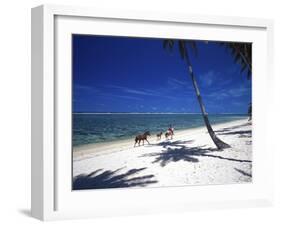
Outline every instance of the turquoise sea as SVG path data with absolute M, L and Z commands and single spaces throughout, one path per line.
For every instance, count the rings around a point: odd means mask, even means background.
M 204 124 L 201 114 L 168 114 L 164 113 L 154 114 L 145 113 L 147 114 L 117 113 L 107 113 L 103 114 L 99 113 L 73 113 L 73 134 L 72 141 L 74 146 L 119 140 L 124 139 L 133 138 L 138 134 L 142 133 L 148 130 L 153 134 L 159 133 L 161 131 L 166 131 L 171 123 L 175 129 L 175 134 L 177 130 L 181 130 L 203 126 Z M 214 124 L 246 118 L 248 115 L 236 114 L 214 114 L 209 116 L 210 124 Z

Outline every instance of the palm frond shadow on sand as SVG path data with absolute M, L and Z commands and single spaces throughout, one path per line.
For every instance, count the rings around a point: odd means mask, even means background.
M 215 132 L 218 133 L 216 132 L 221 132 L 232 131 L 236 129 L 242 129 L 244 127 L 248 126 L 252 124 L 251 122 L 249 122 L 239 125 L 228 127 L 227 127 L 217 130 L 213 131 Z
M 240 169 L 236 168 L 233 168 L 238 172 L 242 174 L 242 175 L 247 177 L 252 178 L 252 174 Z
M 247 130 L 243 129 L 242 131 L 243 127 L 251 125 L 251 123 L 247 123 L 240 125 L 231 127 L 223 128 L 219 130 L 214 131 L 219 135 L 239 135 L 239 137 L 249 137 L 249 139 L 252 135 L 252 130 Z M 241 130 L 236 130 L 236 129 L 240 129 Z M 236 131 L 233 131 L 234 130 Z
M 185 145 L 193 142 L 193 140 L 189 140 L 191 141 L 186 141 L 166 142 L 162 142 L 155 145 L 161 145 L 163 149 L 162 152 L 158 152 L 141 155 L 140 157 L 154 157 L 154 159 L 152 163 L 158 163 L 163 167 L 172 162 L 184 161 L 196 163 L 200 161 L 198 157 L 206 157 L 217 158 L 223 160 L 238 162 L 246 162 L 251 163 L 251 161 L 249 160 L 244 160 L 224 157 L 216 154 L 213 154 L 213 152 L 218 152 L 218 149 L 214 148 L 210 148 L 205 145 L 193 147 L 188 147 Z
M 157 179 L 156 181 L 153 174 L 141 176 L 137 176 L 138 173 L 146 169 L 147 168 L 131 169 L 124 173 L 119 173 L 123 168 L 113 171 L 108 170 L 104 171 L 101 169 L 97 170 L 89 174 L 83 174 L 76 176 L 73 180 L 73 190 L 90 189 L 96 189 L 113 188 L 134 187 L 136 186 L 143 187 L 149 184 L 157 183 Z

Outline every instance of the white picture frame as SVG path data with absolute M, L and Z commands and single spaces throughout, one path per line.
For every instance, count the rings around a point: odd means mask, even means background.
M 199 209 L 218 208 L 250 207 L 272 205 L 273 199 L 273 178 L 269 176 L 273 171 L 273 151 L 268 146 L 267 120 L 269 107 L 272 103 L 265 96 L 269 96 L 273 85 L 273 24 L 272 20 L 245 18 L 189 15 L 147 12 L 115 11 L 79 7 L 48 5 L 44 5 L 32 9 L 32 187 L 31 213 L 34 217 L 43 220 L 137 214 L 182 211 Z M 101 34 L 146 37 L 171 37 L 171 33 L 166 31 L 175 29 L 173 35 L 178 38 L 187 38 L 185 33 L 178 32 L 177 26 L 193 29 L 192 38 L 214 40 L 222 39 L 231 41 L 244 40 L 251 41 L 256 44 L 258 55 L 253 52 L 254 65 L 253 94 L 253 113 L 254 117 L 253 132 L 253 150 L 254 154 L 253 169 L 254 175 L 253 182 L 249 184 L 175 187 L 165 188 L 116 189 L 71 192 L 71 167 L 71 148 L 68 143 L 60 142 L 64 140 L 69 140 L 71 133 L 69 122 L 69 96 L 64 94 L 71 92 L 71 80 L 69 76 L 72 69 L 68 67 L 60 68 L 60 64 L 68 65 L 71 54 L 71 48 L 68 37 L 72 33 Z M 58 110 L 58 103 L 63 104 L 64 111 Z M 239 31 L 239 37 L 233 35 L 234 31 Z M 146 29 L 134 29 L 139 26 Z

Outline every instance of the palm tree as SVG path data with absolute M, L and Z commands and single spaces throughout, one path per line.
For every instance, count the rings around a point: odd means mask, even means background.
M 234 59 L 235 63 L 237 63 L 241 65 L 241 73 L 244 71 L 248 72 L 247 73 L 247 78 L 250 79 L 252 75 L 252 45 L 251 43 L 225 42 L 220 42 L 219 44 L 223 46 L 228 50 L 230 50 L 231 53 Z
M 239 64 L 241 65 L 241 69 L 240 73 L 246 71 L 248 80 L 249 79 L 251 79 L 252 73 L 252 44 L 250 43 L 240 43 L 226 42 L 222 42 L 218 44 L 225 46 L 226 49 L 231 51 L 230 52 L 234 59 L 234 62 Z M 248 107 L 248 111 L 249 121 L 251 121 L 252 117 L 252 103 L 250 102 Z
M 172 50 L 175 44 L 177 43 L 181 57 L 184 61 L 188 67 L 189 74 L 191 78 L 200 107 L 203 118 L 209 134 L 214 143 L 218 149 L 222 149 L 231 147 L 229 145 L 218 138 L 212 128 L 208 118 L 208 114 L 207 113 L 204 105 L 202 99 L 196 79 L 194 74 L 192 65 L 190 60 L 189 53 L 187 47 L 191 48 L 195 53 L 196 55 L 197 53 L 197 49 L 196 42 L 194 41 L 188 40 L 190 41 L 184 40 L 179 40 L 166 39 L 163 43 L 164 48 L 167 49 Z
M 249 118 L 248 121 L 251 121 L 252 119 L 252 103 L 249 103 L 248 108 L 248 114 Z

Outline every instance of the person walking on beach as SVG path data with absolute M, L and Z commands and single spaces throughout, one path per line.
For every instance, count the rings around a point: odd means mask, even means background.
M 174 129 L 170 123 L 170 126 L 165 134 L 166 139 L 168 139 L 168 138 L 170 135 L 171 139 L 173 139 L 174 131 Z
M 173 134 L 174 129 L 170 123 L 169 129 L 168 127 L 168 131 L 169 131 Z

